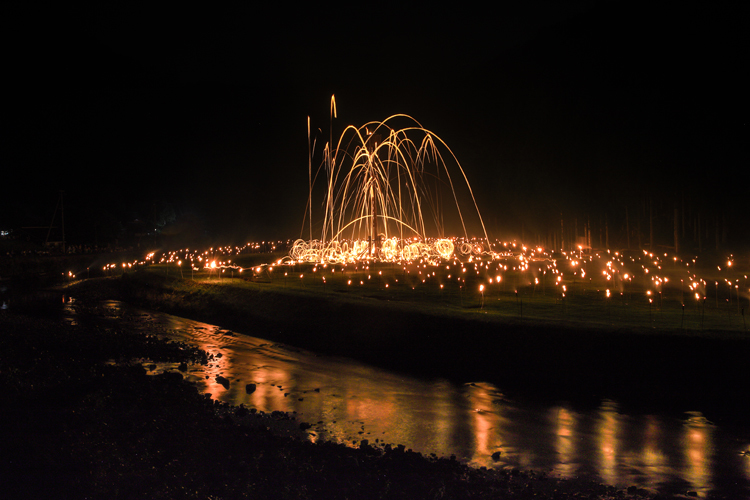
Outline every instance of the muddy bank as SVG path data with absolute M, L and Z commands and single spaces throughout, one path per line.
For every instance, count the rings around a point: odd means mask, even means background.
M 488 380 L 508 391 L 535 397 L 585 402 L 613 398 L 626 405 L 683 411 L 699 410 L 713 418 L 745 421 L 745 416 L 738 413 L 739 402 L 750 399 L 750 381 L 746 376 L 745 362 L 750 356 L 750 339 L 736 333 L 629 330 L 561 326 L 527 320 L 495 320 L 479 315 L 461 317 L 425 313 L 407 304 L 354 297 L 293 292 L 277 288 L 249 288 L 181 282 L 146 273 L 137 273 L 111 280 L 94 280 L 80 284 L 70 292 L 93 298 L 116 297 L 138 305 L 205 321 L 323 353 L 348 356 L 391 369 L 417 375 L 445 377 L 459 382 Z

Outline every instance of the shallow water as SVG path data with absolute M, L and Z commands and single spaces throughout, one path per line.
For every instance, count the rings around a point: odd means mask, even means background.
M 314 424 L 308 434 L 312 441 L 324 440 L 353 444 L 365 439 L 372 443 L 400 444 L 424 454 L 451 456 L 475 466 L 512 467 L 542 471 L 563 478 L 587 477 L 621 487 L 634 485 L 670 493 L 697 492 L 702 499 L 711 493 L 733 498 L 750 498 L 750 428 L 717 426 L 698 412 L 687 412 L 681 415 L 626 413 L 615 400 L 602 400 L 597 407 L 579 408 L 564 402 L 533 403 L 510 399 L 493 383 L 473 380 L 461 385 L 441 379 L 420 379 L 369 366 L 349 359 L 324 356 L 207 324 L 166 314 L 138 310 L 116 301 L 104 303 L 105 316 L 119 327 L 143 329 L 170 339 L 194 344 L 215 356 L 208 366 L 191 365 L 185 377 L 216 399 L 265 411 L 297 412 L 299 420 Z M 70 321 L 82 321 L 68 302 L 64 310 Z M 215 380 L 220 375 L 231 381 L 228 390 Z M 248 395 L 245 388 L 248 383 L 256 384 L 256 390 Z M 175 368 L 164 364 L 153 371 Z

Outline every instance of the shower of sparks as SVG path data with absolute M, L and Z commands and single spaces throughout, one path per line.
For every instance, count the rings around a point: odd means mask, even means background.
M 379 122 L 370 122 L 358 127 L 347 125 L 334 147 L 332 132 L 330 140 L 324 147 L 322 162 L 314 176 L 312 170 L 312 145 L 309 163 L 309 196 L 305 218 L 309 225 L 309 240 L 298 239 L 293 245 L 289 257 L 292 261 L 315 263 L 352 263 L 365 260 L 385 262 L 409 262 L 418 259 L 433 261 L 448 260 L 457 253 L 462 256 L 483 254 L 490 251 L 489 239 L 465 172 L 449 147 L 436 135 L 423 127 L 411 116 L 398 114 Z M 456 248 L 453 239 L 445 236 L 446 209 L 450 206 L 451 214 L 460 224 L 464 237 L 468 241 L 466 213 L 460 207 L 457 191 L 458 186 L 467 191 L 473 204 L 470 211 L 472 219 L 479 224 L 485 240 L 472 244 L 464 242 Z M 313 192 L 316 182 L 325 182 L 323 209 L 320 215 L 313 213 Z M 313 225 L 316 220 L 322 224 L 319 238 L 313 238 Z M 331 98 L 331 121 L 335 116 L 335 98 Z M 408 122 L 405 128 L 393 128 L 393 122 Z M 308 119 L 308 146 L 310 140 Z

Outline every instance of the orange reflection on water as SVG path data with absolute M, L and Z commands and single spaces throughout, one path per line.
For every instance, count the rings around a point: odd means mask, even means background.
M 576 438 L 575 434 L 576 418 L 574 414 L 566 408 L 562 407 L 550 408 L 551 419 L 556 430 L 555 450 L 559 456 L 559 463 L 553 468 L 553 472 L 564 477 L 571 477 L 575 472 L 577 465 L 575 462 L 576 454 L 576 449 L 575 444 Z
M 430 442 L 435 450 L 442 454 L 448 453 L 452 448 L 451 436 L 452 438 L 453 425 L 457 418 L 452 400 L 456 394 L 455 388 L 448 381 L 442 380 L 433 385 L 429 394 L 431 422 L 431 436 L 428 436 Z
M 391 397 L 382 397 L 377 398 L 367 397 L 361 397 L 353 391 L 345 399 L 346 414 L 348 419 L 364 422 L 394 422 L 394 403 Z
M 641 459 L 646 468 L 653 473 L 664 474 L 668 469 L 668 461 L 666 456 L 660 448 L 659 441 L 660 439 L 659 424 L 654 416 L 648 415 L 646 418 L 644 434 L 644 442 L 641 454 Z
M 215 356 L 204 369 L 205 374 L 207 377 L 205 380 L 205 392 L 211 395 L 212 399 L 218 399 L 228 391 L 225 387 L 216 380 L 216 377 L 221 376 L 228 377 L 231 370 L 231 364 L 228 356 L 226 357 L 218 350 L 216 345 L 199 343 L 198 347 Z M 230 379 L 230 390 L 232 384 Z
M 598 450 L 598 471 L 605 483 L 612 484 L 618 484 L 617 461 L 617 455 L 620 444 L 618 440 L 619 426 L 619 415 L 617 411 L 617 404 L 609 400 L 605 400 L 599 409 L 598 414 L 597 434 Z
M 501 420 L 497 412 L 498 408 L 491 403 L 496 392 L 496 388 L 490 384 L 478 383 L 468 387 L 467 396 L 470 407 L 473 409 L 469 418 L 469 422 L 475 442 L 471 463 L 485 464 L 490 456 L 497 450 L 499 442 L 499 429 Z
M 700 412 L 689 412 L 690 417 L 684 424 L 684 454 L 686 462 L 683 471 L 684 476 L 693 486 L 697 491 L 707 491 L 711 485 L 711 464 L 713 452 L 712 436 L 714 427 Z
M 269 366 L 258 366 L 252 373 L 252 383 L 256 384 L 255 391 L 249 395 L 249 404 L 254 407 L 267 411 L 274 410 L 289 411 L 289 399 L 284 395 L 290 390 L 289 386 L 289 373 L 285 370 Z M 242 386 L 244 392 L 244 384 Z

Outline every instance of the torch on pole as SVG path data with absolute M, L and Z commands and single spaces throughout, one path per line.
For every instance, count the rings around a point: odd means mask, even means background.
M 685 305 L 686 304 L 682 303 L 682 311 L 681 320 L 681 324 L 680 328 L 682 329 L 684 325 L 684 321 Z

